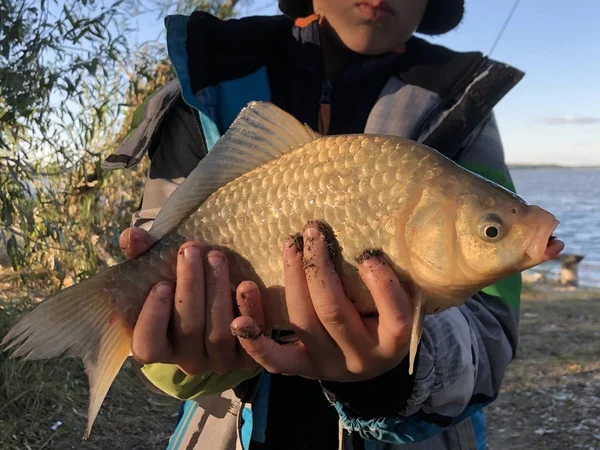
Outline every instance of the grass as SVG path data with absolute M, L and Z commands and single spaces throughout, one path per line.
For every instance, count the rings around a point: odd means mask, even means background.
M 6 353 L 0 353 L 0 450 L 83 449 L 164 449 L 175 426 L 179 404 L 175 400 L 150 392 L 135 374 L 127 362 L 117 377 L 101 409 L 88 441 L 81 440 L 85 430 L 88 396 L 87 379 L 80 361 L 73 359 L 58 359 L 42 361 L 9 360 Z M 0 336 L 3 336 L 18 316 L 32 306 L 32 302 L 26 299 L 25 293 L 12 290 L 7 293 L 5 285 L 0 287 Z
M 523 295 L 520 343 L 517 357 L 509 367 L 499 399 L 486 409 L 488 428 L 489 450 L 561 449 L 600 450 L 600 293 L 584 291 L 569 292 L 541 291 L 527 285 Z M 19 361 L 10 359 L 0 352 L 0 450 L 83 449 L 164 449 L 175 425 L 179 403 L 149 391 L 126 364 L 112 386 L 96 421 L 89 441 L 82 441 L 87 411 L 87 382 L 80 360 Z M 10 324 L 32 305 L 31 295 L 7 287 L 0 282 L 0 336 L 4 335 Z

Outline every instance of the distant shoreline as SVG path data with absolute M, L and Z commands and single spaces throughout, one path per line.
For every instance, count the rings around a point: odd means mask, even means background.
M 507 164 L 509 170 L 516 169 L 587 169 L 596 170 L 600 169 L 600 166 L 595 165 L 591 166 L 585 165 L 570 165 L 548 164 Z

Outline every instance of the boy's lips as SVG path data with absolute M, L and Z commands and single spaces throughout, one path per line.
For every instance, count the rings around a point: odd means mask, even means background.
M 394 16 L 394 12 L 388 3 L 380 0 L 369 0 L 365 1 L 362 1 L 356 4 L 356 6 L 361 15 L 367 19 L 375 21 L 382 20 Z

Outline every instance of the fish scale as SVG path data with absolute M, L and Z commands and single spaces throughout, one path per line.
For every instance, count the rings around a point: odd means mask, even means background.
M 234 285 L 249 279 L 270 288 L 283 286 L 283 274 L 282 245 L 286 237 L 301 231 L 309 220 L 319 219 L 329 224 L 336 234 L 346 264 L 342 270 L 343 282 L 357 284 L 356 259 L 365 249 L 380 248 L 389 253 L 393 236 L 384 225 L 397 208 L 395 200 L 389 196 L 390 188 L 396 184 L 405 185 L 408 179 L 394 175 L 405 152 L 411 152 L 411 159 L 419 158 L 419 152 L 406 148 L 400 148 L 397 142 L 376 136 L 335 136 L 320 138 L 267 164 L 235 180 L 211 195 L 176 231 L 185 239 L 199 241 L 211 248 L 218 248 L 224 251 L 230 260 L 231 278 Z M 289 320 L 280 289 L 269 289 L 265 300 L 269 327 L 289 328 Z M 364 313 L 374 312 L 372 302 L 363 308 Z M 384 178 L 393 182 L 392 186 L 372 180 Z M 348 293 L 359 301 L 362 297 L 358 293 Z M 362 214 L 360 210 L 374 213 Z

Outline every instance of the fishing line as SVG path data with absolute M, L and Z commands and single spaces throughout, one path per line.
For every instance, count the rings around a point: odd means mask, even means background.
M 489 50 L 488 56 L 491 56 L 497 45 L 503 35 L 504 32 L 512 18 L 521 0 L 516 0 L 508 16 L 500 30 L 500 31 L 491 47 L 490 52 Z

